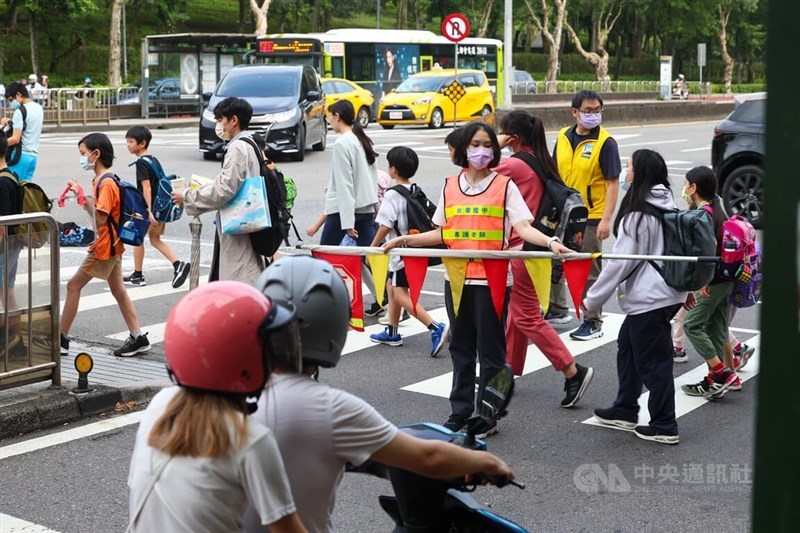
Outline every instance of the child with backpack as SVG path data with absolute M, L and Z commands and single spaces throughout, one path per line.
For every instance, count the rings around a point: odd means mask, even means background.
M 386 155 L 389 175 L 395 180 L 396 185 L 386 190 L 376 220 L 380 226 L 370 246 L 379 246 L 388 235 L 390 239 L 414 233 L 422 233 L 434 227 L 424 208 L 418 200 L 419 194 L 424 195 L 419 187 L 410 181 L 419 167 L 419 159 L 414 150 L 404 146 L 394 146 Z M 391 256 L 389 269 L 391 286 L 388 292 L 388 324 L 384 331 L 369 337 L 373 342 L 398 347 L 404 343 L 398 330 L 402 307 L 430 330 L 431 344 L 430 356 L 435 357 L 443 347 L 449 331 L 448 324 L 435 322 L 419 302 L 415 312 L 410 298 L 408 284 L 402 257 Z
M 180 261 L 170 246 L 160 238 L 165 233 L 166 223 L 158 220 L 154 216 L 153 207 L 161 181 L 168 179 L 159 161 L 148 151 L 152 136 L 148 128 L 141 126 L 135 126 L 127 131 L 126 136 L 127 150 L 138 158 L 133 164 L 136 168 L 136 181 L 137 189 L 143 194 L 148 206 L 150 225 L 148 232 L 150 244 L 160 252 L 173 266 L 172 288 L 179 288 L 187 279 L 191 266 L 189 262 Z M 122 278 L 124 282 L 136 286 L 145 286 L 146 282 L 143 272 L 145 249 L 144 245 L 134 247 L 134 272 Z
M 5 297 L 8 297 L 9 311 L 17 310 L 17 305 L 14 288 L 21 246 L 19 239 L 14 237 L 13 226 L 0 226 L 0 310 L 5 303 Z M 0 216 L 20 215 L 17 178 L 7 166 L 6 157 L 8 150 L 8 142 L 5 134 L 0 131 Z M 8 322 L 8 348 L 11 355 L 17 355 L 24 351 L 22 340 L 19 316 Z M 6 346 L 6 325 L 4 320 L 0 320 L 0 358 Z M 5 243 L 6 239 L 8 243 L 8 256 L 5 258 Z M 7 264 L 8 272 L 4 272 Z M 8 280 L 6 286 L 6 275 Z
M 113 147 L 108 137 L 101 133 L 91 133 L 81 139 L 78 144 L 80 153 L 80 165 L 83 170 L 93 172 L 92 187 L 95 199 L 86 201 L 86 209 L 94 211 L 97 229 L 96 240 L 88 249 L 86 258 L 67 284 L 66 297 L 61 315 L 60 330 L 61 355 L 67 355 L 69 351 L 69 331 L 77 313 L 82 289 L 94 278 L 106 280 L 112 294 L 116 300 L 130 333 L 123 346 L 112 353 L 119 357 L 128 357 L 151 349 L 147 334 L 142 334 L 135 308 L 126 291 L 122 275 L 122 258 L 124 248 L 120 234 L 123 216 L 123 205 L 122 188 L 116 176 L 110 170 L 114 157 Z M 72 189 L 77 191 L 77 181 L 72 177 L 69 182 Z

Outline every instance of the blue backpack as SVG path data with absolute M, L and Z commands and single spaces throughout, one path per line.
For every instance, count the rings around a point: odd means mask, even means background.
M 184 209 L 174 204 L 172 198 L 172 189 L 171 180 L 180 178 L 176 174 L 166 175 L 159 161 L 155 158 L 151 156 L 144 156 L 139 159 L 141 159 L 148 163 L 157 179 L 158 183 L 152 203 L 151 208 L 154 218 L 158 221 L 168 223 L 179 219 L 182 215 Z
M 122 242 L 134 246 L 141 246 L 150 226 L 147 204 L 143 195 L 134 184 L 122 181 L 114 174 L 104 174 L 97 183 L 95 193 L 95 198 L 99 198 L 99 187 L 105 179 L 113 179 L 119 188 L 120 196 L 120 221 L 115 221 L 112 216 L 107 216 L 107 223 L 112 243 L 114 242 L 113 234 L 117 234 Z M 113 257 L 116 253 L 115 248 L 112 244 L 110 252 Z

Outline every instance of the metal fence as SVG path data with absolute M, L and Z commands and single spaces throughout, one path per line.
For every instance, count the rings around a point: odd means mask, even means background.
M 36 382 L 50 380 L 53 386 L 61 385 L 59 314 L 59 234 L 57 222 L 49 213 L 34 213 L 0 217 L 0 271 L 0 351 L 0 390 Z
M 662 82 L 650 80 L 624 81 L 583 81 L 555 80 L 557 81 L 519 82 L 512 84 L 512 94 L 573 94 L 583 90 L 593 90 L 603 93 L 660 92 Z M 690 97 L 706 99 L 711 95 L 712 87 L 711 82 L 689 82 Z

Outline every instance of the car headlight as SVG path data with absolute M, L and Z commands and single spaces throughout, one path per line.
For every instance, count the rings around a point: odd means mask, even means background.
M 419 99 L 412 102 L 413 105 L 420 105 L 429 104 L 433 98 L 429 97 L 425 97 L 420 99 Z
M 202 116 L 203 119 L 211 122 L 215 122 L 216 120 L 214 113 L 208 108 L 207 108 L 203 111 Z
M 266 114 L 256 117 L 254 117 L 251 123 L 259 124 L 260 123 L 277 123 L 287 121 L 293 118 L 296 112 L 294 108 L 290 110 L 276 113 L 270 113 Z

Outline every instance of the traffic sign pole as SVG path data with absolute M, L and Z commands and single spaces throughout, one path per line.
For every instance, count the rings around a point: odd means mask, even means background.
M 458 43 L 467 37 L 470 31 L 470 24 L 468 18 L 462 14 L 458 13 L 453 13 L 446 16 L 442 21 L 441 30 L 444 37 L 453 42 L 455 46 L 454 63 L 454 69 L 456 78 L 455 83 L 457 83 L 458 67 Z M 453 128 L 456 129 L 457 107 L 457 100 L 453 100 L 454 106 Z
M 455 77 L 457 82 L 458 68 L 458 50 L 459 44 L 454 42 L 455 52 L 454 61 L 455 73 Z M 457 126 L 456 124 L 457 116 L 457 99 L 454 103 L 453 129 L 455 130 Z

